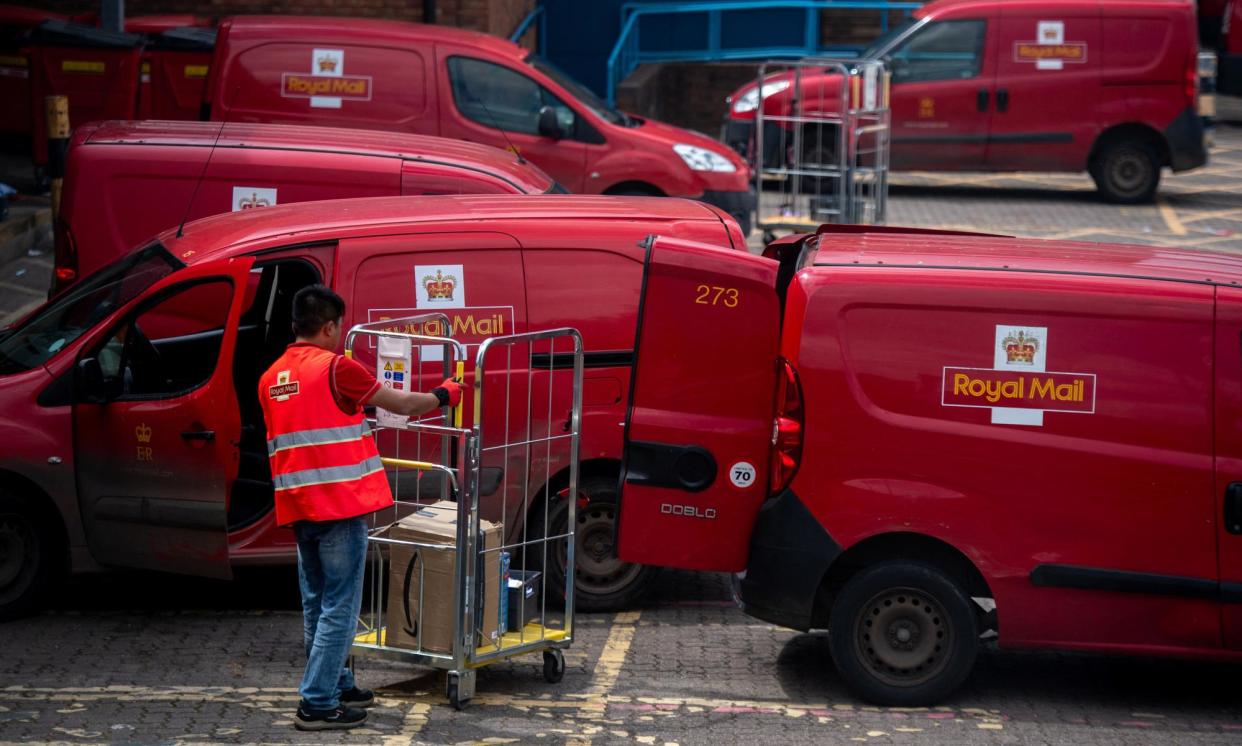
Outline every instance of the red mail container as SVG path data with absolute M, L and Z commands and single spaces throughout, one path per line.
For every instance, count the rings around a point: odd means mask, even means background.
M 30 50 L 30 77 L 34 142 L 33 155 L 36 164 L 45 164 L 48 158 L 44 97 L 51 95 L 66 95 L 69 100 L 70 123 L 75 126 L 93 120 L 128 118 L 134 117 L 143 40 L 141 35 L 115 32 L 54 20 L 44 22 L 33 32 Z
M 198 120 L 216 36 L 215 29 L 199 27 L 182 27 L 168 30 L 150 38 L 144 50 L 137 105 L 137 116 L 142 119 L 183 120 Z
M 45 20 L 64 18 L 58 14 L 49 11 L 12 5 L 0 5 L 0 99 L 8 104 L 0 109 L 0 133 L 17 134 L 28 134 L 31 130 L 29 67 L 26 51 L 23 47 L 27 33 Z

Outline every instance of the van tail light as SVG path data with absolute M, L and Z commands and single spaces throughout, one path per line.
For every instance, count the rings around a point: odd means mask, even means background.
M 774 496 L 788 487 L 792 481 L 801 463 L 805 418 L 801 385 L 796 371 L 788 361 L 781 359 L 779 363 L 776 415 L 773 426 L 769 494 Z
M 55 295 L 73 283 L 78 279 L 78 254 L 75 242 L 68 225 L 62 219 L 55 222 L 54 235 L 54 267 L 50 295 Z
M 1193 107 L 1197 107 L 1199 83 L 1198 56 L 1198 49 L 1196 44 L 1190 55 L 1186 71 L 1185 86 L 1185 94 L 1189 106 Z

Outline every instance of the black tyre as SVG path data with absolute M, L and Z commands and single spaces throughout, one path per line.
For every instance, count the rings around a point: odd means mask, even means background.
M 453 674 L 449 674 L 447 678 L 446 692 L 449 702 L 454 709 L 458 711 L 463 711 L 469 705 L 470 699 L 460 697 L 460 683 L 458 677 Z
M 544 650 L 543 657 L 543 674 L 546 682 L 552 684 L 559 683 L 563 678 L 565 670 L 565 666 L 563 654 L 559 649 Z
M 0 491 L 0 622 L 27 615 L 37 608 L 51 583 L 60 575 L 61 563 L 57 562 L 56 545 L 51 524 L 27 499 L 9 492 Z
M 1161 159 L 1155 146 L 1149 142 L 1141 140 L 1130 140 L 1111 143 L 1103 147 L 1092 163 L 1090 173 L 1100 194 L 1108 201 L 1121 204 L 1133 204 L 1150 202 L 1155 196 L 1161 176 Z
M 645 591 L 655 570 L 651 567 L 624 562 L 617 558 L 614 543 L 617 515 L 617 484 L 615 478 L 587 477 L 580 482 L 579 491 L 587 500 L 587 505 L 576 510 L 576 549 L 575 608 L 580 611 L 604 611 L 627 607 L 639 599 Z M 565 591 L 566 542 L 560 541 L 555 550 L 549 544 L 546 571 L 543 575 L 549 598 L 563 599 Z M 553 498 L 547 518 L 547 535 L 555 536 L 566 532 L 568 524 L 569 498 Z M 544 517 L 536 510 L 531 517 L 533 525 L 527 526 L 530 536 L 544 536 Z M 543 568 L 544 559 L 540 550 L 536 548 L 527 554 L 527 567 Z
M 977 620 L 969 598 L 956 583 L 936 568 L 918 563 L 893 560 L 861 571 L 848 581 L 836 599 L 831 613 L 829 630 L 832 655 L 841 677 L 857 695 L 875 704 L 894 706 L 926 706 L 940 701 L 952 693 L 969 675 L 978 651 Z

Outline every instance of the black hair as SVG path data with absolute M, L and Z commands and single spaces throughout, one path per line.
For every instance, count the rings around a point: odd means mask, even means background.
M 315 284 L 299 289 L 293 298 L 292 319 L 293 332 L 300 337 L 313 337 L 329 322 L 339 321 L 343 318 L 345 310 L 345 302 L 336 292 L 321 284 Z

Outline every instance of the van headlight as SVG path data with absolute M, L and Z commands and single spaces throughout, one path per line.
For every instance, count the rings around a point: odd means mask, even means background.
M 729 173 L 735 172 L 736 168 L 732 162 L 724 156 L 711 150 L 687 144 L 677 144 L 672 147 L 690 169 L 694 171 Z
M 757 109 L 760 98 L 760 87 L 753 87 L 744 92 L 733 105 L 733 112 L 738 113 L 748 113 Z M 763 84 L 762 89 L 762 98 L 766 99 L 771 96 L 787 90 L 791 85 L 791 80 L 782 80 Z

